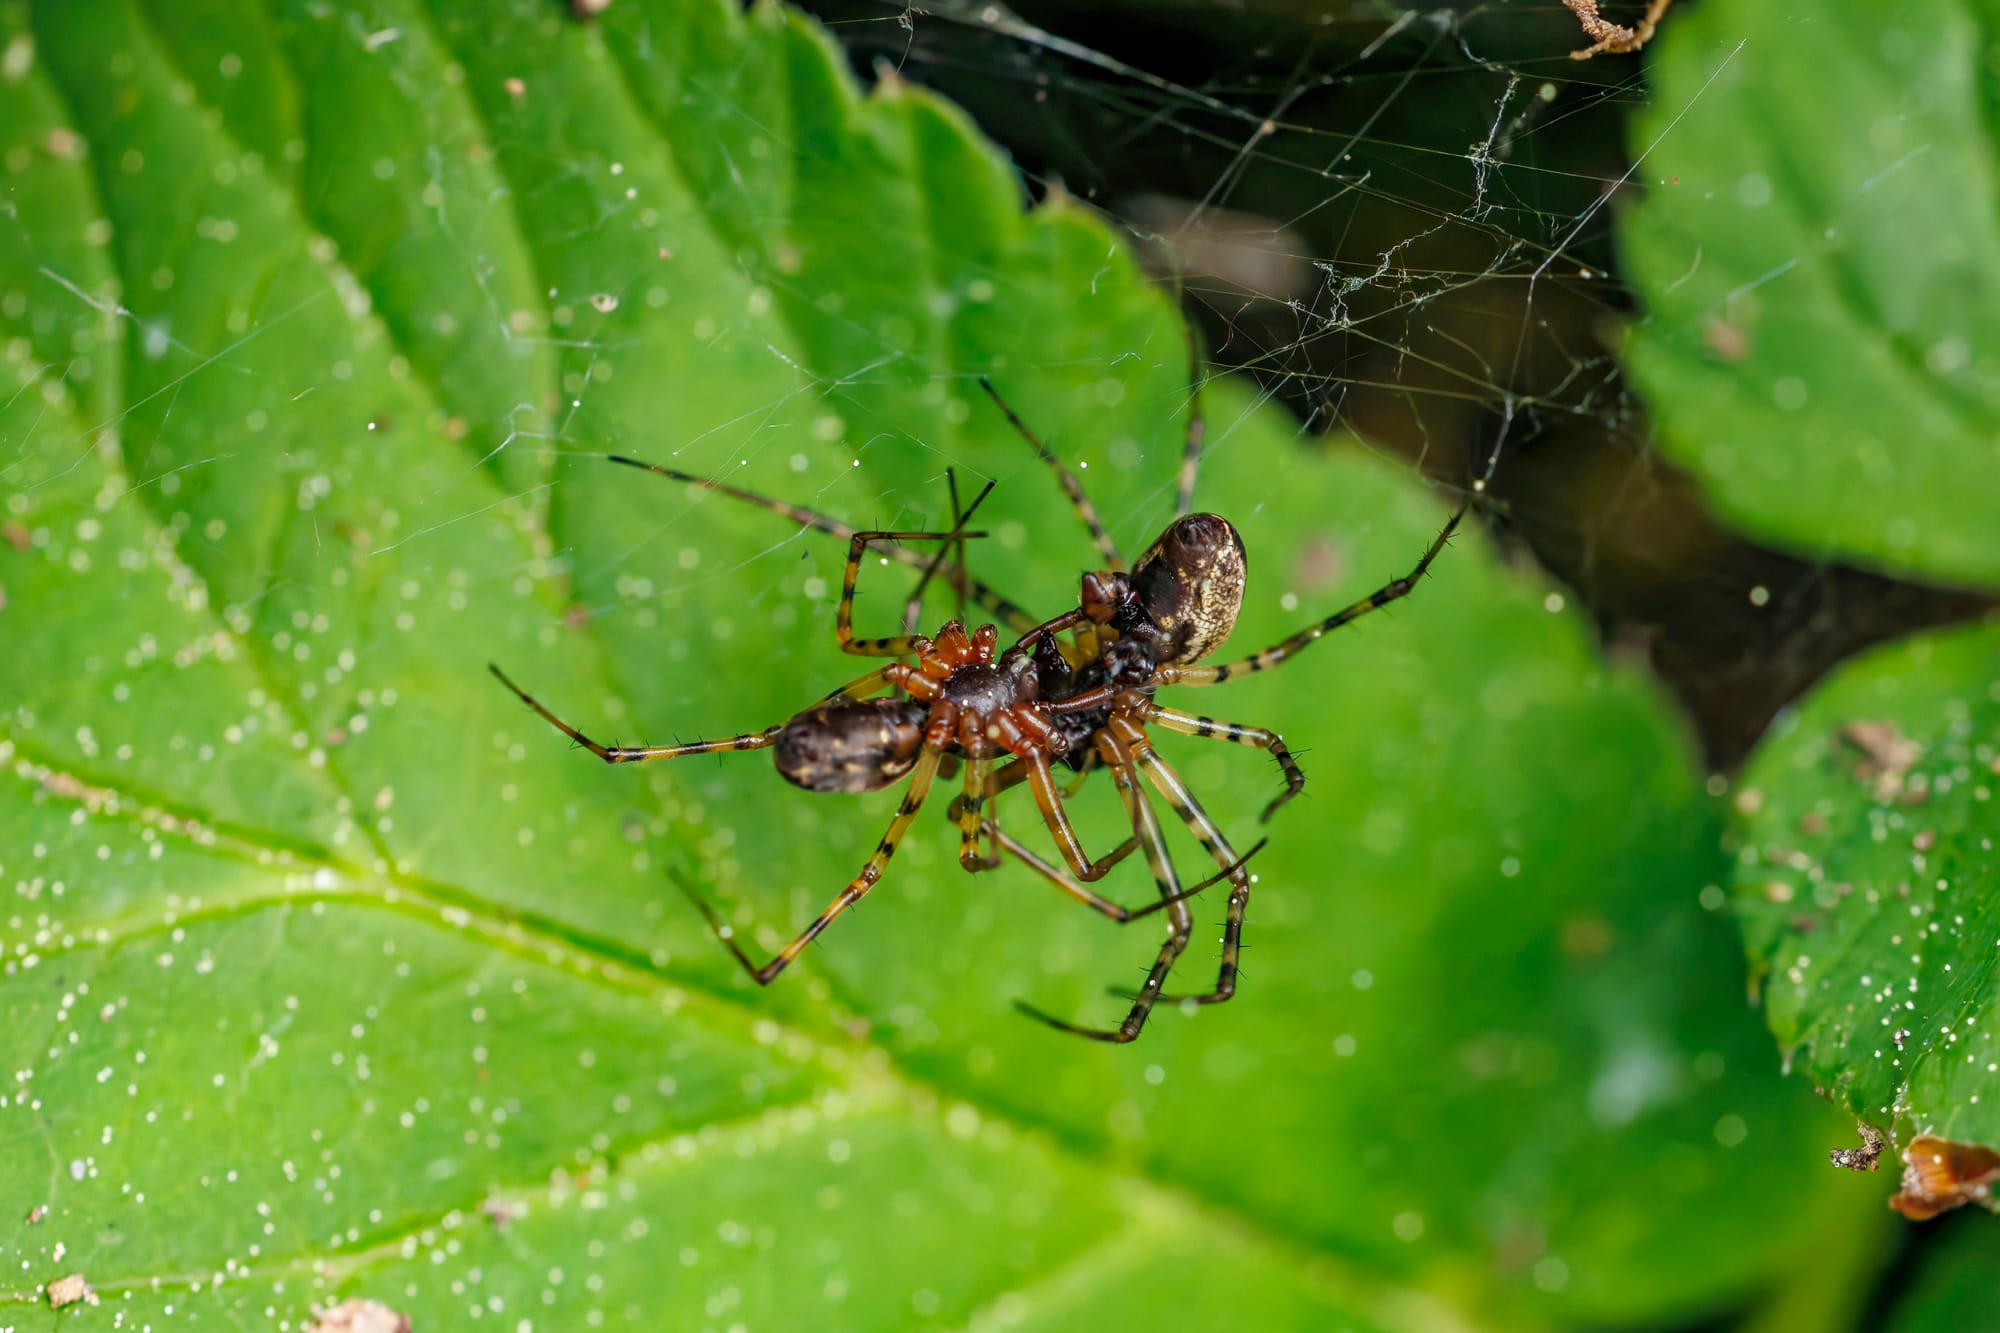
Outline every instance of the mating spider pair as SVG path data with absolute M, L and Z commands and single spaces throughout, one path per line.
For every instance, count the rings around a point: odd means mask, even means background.
M 1077 606 L 1040 622 L 970 574 L 952 548 L 983 534 L 964 530 L 991 482 L 949 531 L 863 531 L 824 514 L 622 455 L 609 460 L 729 495 L 850 543 L 834 630 L 843 652 L 898 660 L 849 682 L 786 722 L 724 739 L 662 746 L 603 746 L 556 716 L 494 666 L 492 673 L 542 719 L 609 764 L 769 748 L 780 774 L 810 791 L 871 792 L 908 777 L 908 788 L 887 830 L 861 870 L 808 927 L 761 967 L 752 960 L 705 900 L 687 890 L 720 940 L 757 983 L 769 984 L 834 920 L 876 885 L 938 778 L 962 765 L 964 787 L 947 812 L 961 834 L 960 863 L 969 873 L 993 869 L 1011 854 L 1077 901 L 1121 924 L 1165 911 L 1168 934 L 1124 1021 L 1114 1030 L 1078 1026 L 1016 1001 L 1023 1012 L 1067 1033 L 1121 1044 L 1137 1038 L 1192 934 L 1188 898 L 1226 879 L 1230 884 L 1216 987 L 1181 999 L 1202 1005 L 1227 1001 L 1236 991 L 1242 925 L 1251 884 L 1245 862 L 1152 741 L 1149 726 L 1252 746 L 1272 754 L 1287 783 L 1261 814 L 1265 820 L 1303 788 L 1305 778 L 1276 732 L 1166 708 L 1153 699 L 1161 685 L 1213 685 L 1281 664 L 1328 632 L 1409 594 L 1442 550 L 1466 511 L 1460 507 L 1408 575 L 1250 657 L 1218 666 L 1195 665 L 1225 642 L 1241 606 L 1246 568 L 1241 536 L 1220 516 L 1190 512 L 1204 429 L 1198 401 L 1191 409 L 1174 519 L 1134 565 L 1128 567 L 1077 478 L 982 379 L 981 386 L 1054 474 L 1107 566 L 1082 576 Z M 870 548 L 937 577 L 988 610 L 1016 636 L 1003 651 L 999 626 L 950 620 L 933 637 L 914 633 L 923 582 L 909 602 L 903 634 L 857 638 L 851 615 L 860 568 Z M 1131 823 L 1131 833 L 1100 859 L 1088 856 L 1065 808 L 1054 764 L 1079 771 L 1106 767 Z M 995 797 L 1025 782 L 1064 862 L 1056 865 L 1001 828 Z M 1183 888 L 1146 786 L 1163 800 L 1217 863 L 1214 875 Z M 1157 881 L 1159 901 L 1128 909 L 1089 888 L 1137 849 Z M 944 543 L 929 557 L 911 544 Z

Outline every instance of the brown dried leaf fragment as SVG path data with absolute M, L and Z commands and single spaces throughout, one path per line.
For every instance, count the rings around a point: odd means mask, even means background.
M 305 1333 L 412 1333 L 412 1325 L 408 1316 L 378 1302 L 362 1298 L 352 1298 L 332 1308 L 314 1310 L 314 1322 Z
M 1843 726 L 1838 733 L 1839 739 L 1860 752 L 1864 758 L 1853 769 L 1856 780 L 1871 783 L 1871 794 L 1877 802 L 1889 802 L 1902 792 L 1908 774 L 1922 756 L 1923 746 L 1903 735 L 1893 721 L 1856 721 Z
M 1600 53 L 1622 54 L 1637 51 L 1651 38 L 1672 0 L 1649 0 L 1645 14 L 1634 27 L 1626 27 L 1612 22 L 1600 16 L 1599 0 L 1562 0 L 1577 17 L 1586 35 L 1595 43 L 1587 48 L 1571 52 L 1571 58 L 1577 60 L 1589 59 Z
M 1923 1135 L 1914 1138 L 1903 1153 L 1905 1168 L 1900 1192 L 1889 1201 L 1891 1207 L 1911 1220 L 1925 1220 L 1968 1203 L 1977 1203 L 1994 1210 L 1993 1186 L 2000 1180 L 2000 1154 L 1985 1146 Z
M 50 1307 L 59 1309 L 82 1302 L 97 1303 L 97 1298 L 83 1275 L 79 1273 L 60 1278 L 47 1284 L 45 1291 Z

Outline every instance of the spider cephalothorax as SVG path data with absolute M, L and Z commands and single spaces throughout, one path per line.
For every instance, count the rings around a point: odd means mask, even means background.
M 947 622 L 934 639 L 916 638 L 917 664 L 885 668 L 885 679 L 931 706 L 926 728 L 926 743 L 975 759 L 988 759 L 999 753 L 1057 755 L 1067 745 L 1064 738 L 1038 706 L 1038 677 L 1031 652 L 1017 644 L 995 662 L 999 630 L 989 623 L 969 635 L 959 620 Z

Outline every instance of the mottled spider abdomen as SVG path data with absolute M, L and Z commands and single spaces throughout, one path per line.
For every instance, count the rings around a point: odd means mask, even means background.
M 919 756 L 929 704 L 904 698 L 840 703 L 824 703 L 795 716 L 777 733 L 772 756 L 777 772 L 796 785 L 813 792 L 865 792 L 879 790 L 909 774 Z
M 1240 536 L 1228 521 L 1216 515 L 1197 513 L 1175 520 L 1144 553 L 1130 575 L 1130 584 L 1144 612 L 1164 638 L 1156 658 L 1163 663 L 1194 663 L 1220 647 L 1234 628 L 1245 585 L 1246 559 Z

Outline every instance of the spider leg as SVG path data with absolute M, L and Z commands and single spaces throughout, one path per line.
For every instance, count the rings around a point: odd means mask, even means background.
M 849 553 L 843 578 L 843 588 L 836 614 L 836 638 L 843 652 L 863 656 L 888 657 L 914 656 L 922 652 L 929 641 L 920 635 L 904 634 L 879 638 L 859 638 L 853 633 L 852 610 L 860 568 L 870 545 L 924 540 L 951 542 L 963 537 L 984 537 L 986 533 L 954 531 L 946 532 L 898 531 L 867 531 L 855 533 L 850 540 Z M 885 545 L 884 550 L 896 549 Z
M 1119 924 L 1128 924 L 1192 898 L 1230 876 L 1267 844 L 1262 840 L 1240 859 L 1195 885 L 1140 908 L 1132 909 L 1103 897 L 1079 882 L 1016 839 L 988 822 L 988 831 L 1003 848 L 1048 880 L 1064 893 Z M 1139 845 L 1136 837 L 1126 839 L 1109 860 L 1121 860 Z
M 1204 738 L 1216 738 L 1265 750 L 1277 763 L 1285 776 L 1286 788 L 1281 794 L 1268 803 L 1260 815 L 1260 821 L 1268 821 L 1277 810 L 1297 795 L 1305 787 L 1305 777 L 1279 735 L 1267 729 L 1228 722 L 1186 713 L 1149 703 L 1138 714 L 1141 721 L 1155 723 L 1177 732 Z
M 1095 1040 L 1123 1044 L 1137 1039 L 1161 994 L 1167 978 L 1191 937 L 1192 921 L 1155 812 L 1129 778 L 1133 762 L 1119 738 L 1107 731 L 1100 733 L 1100 743 L 1107 751 L 1107 765 L 1127 779 L 1118 786 L 1134 825 L 1134 831 L 1155 878 L 1169 921 L 1169 930 L 1143 986 L 1134 997 L 1126 1018 L 1117 1029 L 1091 1029 L 1059 1019 L 1020 1000 L 1014 1002 L 1018 1011 L 1060 1031 Z
M 997 815 L 991 819 L 983 817 L 984 803 L 991 791 L 992 760 L 972 759 L 965 764 L 963 795 L 951 804 L 949 813 L 961 832 L 960 865 L 971 874 L 996 868 L 1001 862 L 998 846 L 1001 836 L 997 824 Z M 981 832 L 986 832 L 992 850 L 982 855 L 979 849 Z
M 1164 902 L 1135 911 L 1103 898 L 999 828 L 997 812 L 983 821 L 988 837 L 1068 894 L 1103 914 L 1122 923 L 1159 909 Z M 993 772 L 985 782 L 984 797 L 988 800 L 1030 778 L 1030 763 L 1017 757 Z M 1137 836 L 1128 837 L 1104 857 L 1090 863 L 1095 871 L 1091 878 L 1098 879 L 1138 848 Z M 965 796 L 954 802 L 951 815 L 963 830 L 978 807 L 969 788 Z M 966 865 L 968 870 L 990 870 L 999 864 L 996 856 L 979 865 Z M 1123 771 L 1113 774 L 1121 786 L 1130 783 Z M 1208 885 L 1204 884 L 1182 896 L 1191 896 Z
M 1410 594 L 1437 558 L 1467 512 L 1466 506 L 1457 510 L 1411 572 L 1322 621 L 1244 660 L 1216 666 L 1162 665 L 1155 670 L 1151 684 L 1158 685 L 1176 684 L 1194 686 L 1216 684 L 1278 665 L 1328 633 Z
M 968 568 L 962 528 L 970 513 L 961 509 L 954 468 L 946 468 L 946 478 L 952 517 L 952 531 L 959 534 L 958 539 L 950 545 L 940 547 L 939 551 L 925 566 L 906 603 L 902 630 L 907 636 L 916 634 L 921 620 L 923 594 L 940 570 L 954 559 L 960 570 Z M 963 624 L 966 620 L 966 600 L 963 580 L 956 580 L 954 589 L 957 599 L 955 618 Z M 980 494 L 981 500 L 992 487 L 990 483 Z
M 819 701 L 823 703 L 836 703 L 860 701 L 900 683 L 898 679 L 901 673 L 892 665 L 867 674 L 830 692 Z
M 546 722 L 608 764 L 652 761 L 727 752 L 756 750 L 770 747 L 788 723 L 781 723 L 758 731 L 710 741 L 654 746 L 608 746 L 595 741 L 558 717 L 508 677 L 497 665 L 489 663 L 489 671 L 499 682 Z M 890 685 L 890 667 L 866 675 L 826 695 L 823 703 L 860 701 Z
M 1193 498 L 1205 437 L 1206 426 L 1201 397 L 1202 384 L 1199 345 L 1194 329 L 1189 327 L 1189 378 L 1190 391 L 1188 428 L 1178 477 L 1175 519 L 1184 518 L 1192 512 Z
M 990 799 L 1027 781 L 1027 768 L 1019 759 L 1012 759 L 995 769 L 988 795 Z M 1091 773 L 1104 766 L 1102 757 L 1095 749 L 1084 754 L 1081 767 L 1070 781 L 1059 789 L 1064 798 L 1072 798 L 1080 791 Z
M 1174 997 L 1174 1002 L 1189 1001 L 1203 1005 L 1226 1002 L 1235 994 L 1239 970 L 1240 939 L 1251 882 L 1242 865 L 1245 858 L 1237 858 L 1222 833 L 1179 776 L 1154 750 L 1140 722 L 1131 715 L 1114 714 L 1106 726 L 1112 737 L 1123 745 L 1131 760 L 1222 868 L 1236 867 L 1229 876 L 1233 886 L 1227 904 L 1218 977 L 1215 990 L 1205 995 Z
M 1079 880 L 1090 884 L 1100 880 L 1132 850 L 1132 841 L 1144 837 L 1135 827 L 1134 839 L 1129 839 L 1106 858 L 1094 862 L 1086 853 L 1070 819 L 1047 756 L 1032 752 L 1019 758 L 1043 819 L 1071 873 Z M 1122 797 L 1130 798 L 1131 792 L 1128 776 L 1114 768 L 1114 777 Z
M 719 939 L 758 985 L 768 985 L 832 922 L 868 892 L 878 882 L 927 795 L 942 756 L 938 749 L 927 744 L 911 775 L 909 788 L 881 841 L 860 872 L 799 935 L 762 966 L 755 964 L 735 939 L 732 928 L 711 907 L 688 883 L 680 884 Z
M 609 460 L 730 497 L 784 517 L 804 528 L 822 532 L 842 540 L 851 540 L 860 530 L 831 516 L 696 475 L 621 455 L 604 455 Z M 941 570 L 954 587 L 993 614 L 1014 633 L 1024 631 L 1035 624 L 1035 617 L 988 585 L 972 577 L 963 566 L 963 556 L 955 563 L 946 562 Z M 881 554 L 920 571 L 935 563 L 933 558 L 904 547 L 884 546 Z
M 489 670 L 502 684 L 532 710 L 559 731 L 606 763 L 617 764 L 766 748 L 773 744 L 784 724 L 727 738 L 683 744 L 656 746 L 607 746 L 593 740 L 563 721 L 511 680 L 495 665 L 489 664 Z
M 1091 772 L 1101 765 L 1101 760 L 1093 749 L 1085 758 L 1081 767 L 1077 769 L 1074 777 L 1061 790 L 1066 799 L 1074 797 L 1080 793 Z
M 1123 571 L 1127 568 L 1097 510 L 1084 491 L 1078 478 L 1025 423 L 999 394 L 990 381 L 982 375 L 978 382 L 1015 430 L 1034 447 L 1042 461 L 1051 469 L 1074 509 L 1087 528 L 1095 545 L 1111 570 Z
M 1128 909 L 1102 898 L 998 828 L 997 817 L 989 820 L 989 834 L 999 839 L 1003 847 L 1068 893 L 1119 922 L 1141 918 L 1161 909 L 1168 902 L 1189 898 L 1214 885 L 1266 845 L 1262 839 L 1233 866 L 1172 898 L 1137 909 Z M 1131 779 L 1127 768 L 1107 764 L 1098 750 L 1091 750 L 1073 781 L 1066 787 L 1057 788 L 1063 800 L 1075 797 L 1092 771 L 1109 766 L 1122 800 L 1130 791 Z M 1023 760 L 1015 759 L 994 771 L 985 788 L 988 800 L 1030 779 L 1030 768 Z M 1136 832 L 1093 864 L 1102 873 L 1130 856 L 1139 844 Z M 959 817 L 956 803 L 954 817 Z

